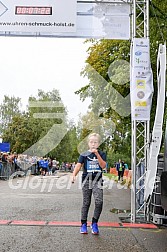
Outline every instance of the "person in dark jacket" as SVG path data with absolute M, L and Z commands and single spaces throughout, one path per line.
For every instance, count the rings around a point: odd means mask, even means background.
M 123 182 L 123 179 L 125 167 L 124 163 L 120 158 L 118 163 L 116 163 L 116 169 L 118 172 L 118 182 Z

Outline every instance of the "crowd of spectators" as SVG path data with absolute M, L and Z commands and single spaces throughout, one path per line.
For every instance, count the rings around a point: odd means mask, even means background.
M 1 152 L 0 155 L 0 178 L 5 176 L 4 175 L 9 177 L 12 173 L 19 171 L 27 172 L 29 170 L 31 174 L 36 175 L 41 175 L 43 176 L 55 174 L 57 170 L 66 171 L 73 171 L 75 164 L 75 163 L 62 162 L 60 165 L 56 159 L 52 159 L 49 157 L 43 157 L 31 156 L 23 154 L 12 153 L 8 152 Z M 8 173 L 7 175 L 5 174 Z

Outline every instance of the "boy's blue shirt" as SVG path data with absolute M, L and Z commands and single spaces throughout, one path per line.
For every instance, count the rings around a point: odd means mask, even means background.
M 77 162 L 83 164 L 83 177 L 86 177 L 88 174 L 93 176 L 94 178 L 98 172 L 98 176 L 100 172 L 100 177 L 102 177 L 102 169 L 99 164 L 97 157 L 95 154 L 89 151 L 85 151 L 87 152 L 82 153 L 79 158 Z M 106 154 L 102 151 L 98 150 L 98 152 L 101 157 L 105 162 L 106 160 Z

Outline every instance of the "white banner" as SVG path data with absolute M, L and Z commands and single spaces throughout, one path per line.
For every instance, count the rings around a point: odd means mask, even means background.
M 71 0 L 63 0 L 59 1 L 53 0 L 21 0 L 21 5 L 19 4 L 20 0 L 1 0 L 4 2 L 0 2 L 0 33 L 6 36 L 9 31 L 13 35 L 25 36 L 23 35 L 38 36 L 34 32 L 39 32 L 41 36 L 69 37 L 90 38 L 96 38 L 117 39 L 130 40 L 130 14 L 131 12 L 129 3 L 121 3 L 119 4 L 107 2 L 95 2 Z M 37 11 L 34 7 L 39 5 L 39 15 L 32 14 Z M 30 8 L 17 8 L 15 8 L 21 6 L 34 6 L 33 10 Z M 40 8 L 45 5 L 45 9 Z M 25 15 L 26 10 L 29 14 Z M 16 10 L 19 14 L 15 14 Z
M 76 16 L 77 16 L 76 12 L 77 0 L 17 0 L 2 0 L 0 3 L 0 31 L 11 32 L 62 32 L 60 33 L 69 32 L 76 32 Z
M 133 40 L 133 46 L 131 56 L 131 65 L 132 63 L 131 70 L 131 81 L 130 85 L 131 105 L 131 112 L 132 120 L 136 120 L 141 121 L 150 120 L 150 113 L 152 101 L 153 87 L 153 78 L 150 61 L 150 56 L 149 39 L 145 38 L 136 38 L 134 39 Z
M 67 37 L 92 38 L 100 38 L 113 39 L 117 39 L 130 40 L 130 4 L 126 3 L 120 3 L 119 5 L 114 3 L 100 2 L 93 3 L 89 2 L 78 2 L 77 5 L 77 29 L 75 33 L 61 34 L 62 33 L 52 35 L 63 37 Z

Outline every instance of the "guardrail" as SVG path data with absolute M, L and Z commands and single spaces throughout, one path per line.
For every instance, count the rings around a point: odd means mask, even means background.
M 23 176 L 29 175 L 32 174 L 34 174 L 35 176 L 36 172 L 36 166 L 35 164 L 29 165 L 21 166 L 21 168 L 13 163 L 7 162 L 0 162 L 0 180 L 9 180 L 9 178 L 13 178 L 20 175 Z

